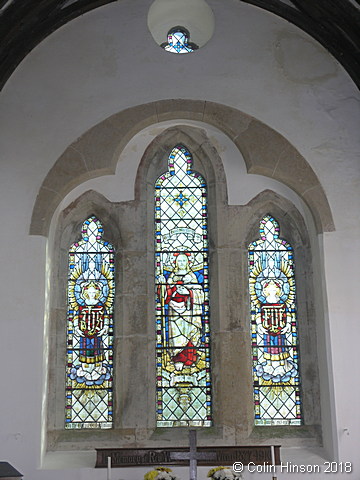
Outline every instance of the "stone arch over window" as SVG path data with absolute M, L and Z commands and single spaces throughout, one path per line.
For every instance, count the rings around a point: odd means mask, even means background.
M 112 244 L 106 240 L 106 232 L 101 222 L 94 214 L 85 219 L 78 236 L 69 249 L 67 292 L 68 311 L 67 316 L 67 349 L 66 380 L 66 403 L 65 428 L 73 429 L 86 428 L 111 428 L 113 424 L 113 349 L 114 326 L 113 320 L 115 289 L 115 253 Z
M 157 179 L 167 170 L 169 155 L 176 145 L 183 145 L 192 155 L 192 170 L 197 172 L 207 181 L 209 256 L 209 268 L 211 272 L 210 281 L 210 307 L 211 315 L 214 315 L 214 323 L 211 328 L 219 329 L 218 320 L 220 315 L 218 311 L 219 303 L 216 299 L 219 295 L 218 283 L 219 267 L 216 250 L 219 243 L 218 236 L 218 222 L 220 217 L 224 215 L 224 210 L 227 203 L 227 194 L 225 172 L 219 155 L 203 129 L 181 124 L 167 129 L 160 134 L 150 143 L 141 160 L 137 173 L 135 195 L 135 199 L 141 203 L 147 214 L 149 228 L 147 240 L 148 244 L 148 263 L 151 267 L 152 275 L 149 276 L 148 291 L 153 292 L 155 287 L 154 276 L 154 235 L 155 231 L 154 224 L 154 189 Z M 164 427 L 156 430 L 156 436 L 164 440 L 187 441 L 183 432 Z M 155 302 L 149 304 L 149 316 L 152 325 L 155 329 Z M 155 370 L 153 370 L 153 381 L 149 379 L 150 398 L 155 399 Z M 213 397 L 214 404 L 218 403 L 214 399 L 218 395 L 214 390 Z M 214 417 L 218 419 L 219 412 L 215 408 Z M 155 402 L 147 408 L 155 410 Z M 156 426 L 154 417 L 152 428 Z M 152 356 L 155 358 L 155 348 Z M 203 437 L 200 431 L 199 438 Z
M 274 432 L 279 435 L 279 439 L 283 436 L 291 436 L 294 429 L 302 432 L 301 434 L 308 437 L 309 443 L 316 443 L 321 437 L 320 384 L 317 335 L 322 331 L 323 315 L 316 306 L 322 298 L 322 292 L 320 286 L 316 284 L 314 270 L 316 263 L 313 258 L 320 255 L 311 239 L 311 234 L 308 229 L 301 214 L 292 203 L 280 195 L 267 189 L 249 202 L 245 223 L 247 232 L 244 238 L 244 242 L 240 248 L 244 248 L 244 255 L 247 255 L 247 250 L 250 243 L 259 238 L 259 226 L 261 221 L 267 214 L 271 214 L 277 221 L 280 226 L 280 237 L 285 238 L 292 247 L 296 266 L 295 275 L 297 302 L 297 314 L 298 344 L 300 353 L 299 366 L 301 374 L 300 391 L 302 402 L 303 426 L 270 427 L 271 432 L 266 434 L 267 427 L 254 427 L 254 433 L 259 432 L 266 437 L 274 437 Z M 248 292 L 244 307 L 250 323 L 250 296 Z M 246 267 L 245 276 L 249 274 Z M 254 420 L 254 410 L 251 414 Z M 243 284 L 248 290 L 248 285 Z M 251 340 L 249 335 L 249 345 Z
M 68 347 L 69 336 L 67 331 L 68 307 L 69 250 L 81 237 L 82 226 L 87 219 L 94 217 L 102 224 L 104 232 L 102 240 L 110 243 L 114 248 L 114 262 L 118 268 L 114 280 L 119 288 L 114 299 L 114 305 L 118 303 L 117 297 L 122 295 L 121 283 L 122 261 L 122 242 L 118 219 L 116 218 L 113 206 L 101 195 L 93 191 L 88 191 L 71 204 L 59 214 L 57 223 L 53 230 L 49 243 L 48 259 L 50 267 L 48 271 L 48 293 L 49 303 L 45 318 L 45 327 L 48 334 L 46 342 L 48 369 L 48 394 L 46 406 L 46 435 L 48 447 L 52 445 L 58 445 L 66 438 L 76 439 L 80 434 L 71 429 L 64 433 L 66 412 L 66 386 L 70 386 L 65 363 L 66 353 L 72 357 L 73 353 Z M 121 312 L 117 312 L 115 307 L 117 318 L 121 318 Z M 113 387 L 107 381 L 106 387 Z M 116 371 L 116 358 L 113 365 Z M 105 402 L 110 405 L 108 397 Z M 116 331 L 117 325 L 114 329 L 116 339 Z M 74 403 L 74 397 L 70 402 Z M 109 422 L 106 428 L 111 426 Z
M 51 219 L 55 210 L 63 198 L 76 186 L 89 179 L 106 174 L 114 174 L 119 155 L 131 138 L 143 128 L 166 120 L 177 119 L 195 120 L 213 125 L 226 134 L 237 146 L 245 161 L 248 173 L 264 175 L 282 182 L 296 192 L 309 208 L 313 216 L 318 233 L 335 230 L 330 208 L 324 191 L 315 173 L 305 159 L 283 136 L 258 120 L 234 108 L 208 101 L 180 100 L 164 100 L 133 107 L 112 116 L 90 129 L 65 150 L 43 181 L 34 206 L 30 229 L 30 234 L 47 236 Z
M 63 371 L 59 366 L 63 360 L 65 341 L 64 320 L 67 314 L 62 295 L 65 288 L 67 251 L 84 219 L 93 214 L 103 222 L 108 239 L 115 246 L 117 267 L 114 325 L 115 334 L 114 389 L 114 428 L 97 432 L 98 446 L 162 446 L 170 439 L 176 445 L 187 445 L 187 433 L 178 429 L 157 429 L 155 422 L 155 362 L 151 363 L 154 358 L 154 183 L 166 168 L 169 154 L 175 145 L 182 144 L 192 153 L 194 169 L 206 178 L 208 188 L 212 346 L 213 408 L 214 427 L 199 433 L 199 442 L 210 446 L 219 442 L 224 445 L 259 443 L 276 437 L 283 446 L 316 445 L 321 444 L 321 435 L 316 347 L 316 330 L 321 322 L 321 314 L 315 313 L 314 299 L 319 292 L 313 290 L 312 271 L 313 260 L 311 236 L 317 232 L 308 233 L 303 217 L 291 201 L 270 190 L 262 192 L 245 205 L 228 205 L 226 179 L 221 157 L 205 129 L 186 125 L 178 125 L 162 131 L 148 146 L 138 162 L 134 200 L 113 203 L 94 191 L 86 192 L 70 205 L 64 204 L 56 225 L 50 225 L 49 257 L 51 261 L 49 318 L 47 324 L 49 334 L 49 352 L 57 351 L 55 356 L 49 355 L 49 388 L 47 444 L 49 450 L 90 449 L 94 447 L 93 439 L 84 431 L 63 431 L 64 407 L 56 393 L 63 391 L 65 382 Z M 249 298 L 247 290 L 247 246 L 258 234 L 258 222 L 267 213 L 273 214 L 281 224 L 282 233 L 294 246 L 297 259 L 297 279 L 299 302 L 299 317 L 306 319 L 299 327 L 301 343 L 308 352 L 303 368 L 307 374 L 303 385 L 304 425 L 298 427 L 254 428 L 249 333 Z M 48 175 L 45 184 L 68 165 L 73 155 L 93 168 L 80 174 L 62 188 L 58 180 L 58 188 L 62 195 L 90 177 L 105 175 L 115 171 L 115 160 L 126 142 L 118 130 L 108 126 L 109 146 L 105 142 L 107 128 L 102 132 L 96 127 L 79 140 L 79 145 L 70 147 Z M 48 187 L 42 187 L 34 212 L 32 228 L 49 231 L 47 216 L 51 218 L 61 196 L 51 205 L 44 204 Z M 313 216 L 317 231 L 324 231 L 332 213 L 324 206 L 324 219 L 320 208 Z M 252 120 L 241 115 L 243 128 L 246 132 Z M 140 127 L 137 120 L 130 135 L 128 127 L 127 141 Z M 248 167 L 257 157 L 251 152 L 248 156 Z M 308 184 L 317 179 L 311 173 Z M 103 148 L 103 157 L 97 156 Z M 317 223 L 316 214 L 322 219 Z M 271 146 L 271 154 L 277 149 Z M 260 153 L 255 144 L 254 151 Z
M 157 394 L 156 421 L 158 427 L 191 426 L 212 426 L 211 378 L 209 262 L 207 191 L 207 183 L 205 178 L 193 169 L 192 153 L 182 144 L 176 144 L 168 156 L 168 166 L 156 181 L 154 187 L 154 225 L 156 313 L 156 388 Z
M 140 162 L 135 183 L 135 200 L 113 204 L 95 191 L 87 191 L 60 212 L 56 224 L 51 226 L 49 241 L 49 257 L 51 261 L 49 298 L 51 298 L 46 327 L 55 334 L 49 336 L 49 375 L 47 413 L 47 444 L 49 450 L 67 450 L 74 444 L 80 449 L 88 449 L 92 443 L 91 436 L 82 429 L 64 429 L 65 393 L 65 373 L 60 369 L 64 361 L 65 343 L 67 259 L 69 246 L 78 238 L 82 223 L 92 214 L 103 223 L 107 240 L 113 244 L 116 252 L 116 287 L 114 321 L 114 411 L 113 428 L 104 430 L 97 429 L 97 436 L 100 446 L 116 437 L 116 442 L 125 446 L 131 436 L 133 442 L 137 442 L 137 427 L 143 430 L 143 447 L 154 441 L 153 434 L 155 425 L 155 366 L 148 360 L 154 357 L 154 280 L 153 276 L 154 254 L 154 183 L 167 164 L 169 152 L 177 143 L 185 144 L 193 154 L 194 168 L 208 178 L 211 195 L 209 206 L 214 213 L 211 217 L 212 243 L 217 243 L 216 236 L 217 212 L 226 205 L 226 187 L 225 176 L 220 157 L 202 129 L 185 126 L 178 126 L 166 130 L 150 144 Z M 139 411 L 153 411 L 154 415 L 144 416 L 139 426 Z M 174 439 L 174 434 L 165 429 L 159 443 L 169 436 Z M 178 432 L 177 441 L 181 443 L 184 432 Z M 214 278 L 216 274 L 216 262 L 213 258 Z M 147 378 L 147 383 L 135 380 Z M 220 209 L 215 206 L 218 201 L 222 205 Z M 151 264 L 152 274 L 148 273 Z

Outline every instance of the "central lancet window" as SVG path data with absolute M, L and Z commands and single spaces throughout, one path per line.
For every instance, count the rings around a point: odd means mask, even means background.
M 211 392 L 210 359 L 208 245 L 207 220 L 207 191 L 206 182 L 199 173 L 192 171 L 192 158 L 188 150 L 182 145 L 177 145 L 171 152 L 168 158 L 168 170 L 157 179 L 155 186 L 155 248 L 156 290 L 156 315 L 157 395 L 157 427 L 188 426 L 211 426 Z
M 249 245 L 249 281 L 251 305 L 251 322 L 253 365 L 253 381 L 255 413 L 255 425 L 301 425 L 302 421 L 301 407 L 299 365 L 296 296 L 294 253 L 291 245 L 279 236 L 280 230 L 278 222 L 270 215 L 266 215 L 260 222 L 260 238 Z

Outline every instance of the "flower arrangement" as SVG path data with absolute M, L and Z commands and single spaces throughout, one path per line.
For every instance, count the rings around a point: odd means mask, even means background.
M 173 474 L 171 469 L 170 468 L 162 467 L 158 467 L 153 470 L 149 472 L 145 473 L 144 480 L 181 480 Z
M 210 470 L 206 476 L 214 480 L 239 480 L 243 479 L 242 473 L 238 472 L 234 472 L 230 467 L 218 466 L 220 467 L 215 467 Z

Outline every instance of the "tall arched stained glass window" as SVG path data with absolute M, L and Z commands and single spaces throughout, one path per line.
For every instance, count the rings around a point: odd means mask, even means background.
M 66 428 L 112 428 L 112 422 L 113 314 L 114 288 L 114 251 L 112 245 L 102 239 L 103 233 L 103 228 L 100 222 L 95 216 L 91 216 L 83 224 L 81 233 L 82 239 L 72 245 L 69 251 L 68 292 L 67 343 L 66 409 Z
M 300 389 L 296 301 L 296 292 L 293 249 L 289 243 L 279 237 L 279 224 L 271 215 L 267 215 L 260 221 L 260 238 L 249 245 L 249 281 L 251 305 L 251 318 L 255 419 L 255 425 L 298 425 L 302 424 Z
M 208 247 L 207 222 L 207 190 L 205 181 L 200 174 L 192 171 L 192 157 L 184 146 L 178 145 L 171 152 L 168 159 L 168 171 L 158 178 L 155 185 L 155 257 L 156 279 L 157 375 L 157 427 L 176 426 L 211 426 L 211 402 L 209 304 Z

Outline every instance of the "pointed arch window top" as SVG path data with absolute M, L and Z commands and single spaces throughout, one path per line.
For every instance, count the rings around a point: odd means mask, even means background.
M 193 160 L 191 155 L 185 146 L 181 145 L 177 145 L 172 150 L 168 158 L 168 171 L 166 172 L 157 179 L 155 186 L 156 189 L 165 188 L 177 188 L 192 187 L 201 188 L 206 187 L 206 183 L 202 176 L 198 172 L 194 172 L 192 169 Z
M 291 245 L 285 240 L 279 238 L 280 228 L 278 222 L 272 216 L 268 214 L 261 220 L 260 225 L 259 231 L 260 235 L 260 240 L 253 242 L 252 243 L 249 248 L 257 250 L 261 249 L 268 250 L 268 249 L 275 250 L 292 250 Z
M 69 250 L 67 293 L 68 301 L 67 324 L 66 399 L 65 428 L 70 429 L 99 428 L 103 429 L 112 428 L 113 350 L 113 309 L 115 289 L 114 270 L 114 249 L 109 242 L 102 240 L 103 232 L 102 224 L 94 215 L 84 221 L 81 228 L 81 239 L 72 244 Z
M 198 49 L 198 46 L 192 42 L 189 41 L 190 37 L 188 30 L 181 26 L 177 26 L 171 29 L 170 29 L 167 35 L 167 41 L 160 45 L 164 49 L 169 52 L 177 54 L 183 54 L 190 53 Z
M 249 245 L 249 286 L 251 302 L 251 327 L 253 359 L 253 382 L 255 425 L 302 425 L 302 412 L 300 390 L 299 354 L 297 319 L 296 292 L 294 256 L 292 246 L 286 240 L 279 238 L 280 228 L 278 222 L 269 214 L 261 219 L 259 232 L 260 238 Z
M 211 414 L 210 338 L 209 311 L 209 280 L 207 218 L 207 193 L 205 180 L 196 172 L 192 172 L 192 158 L 190 152 L 182 145 L 177 145 L 172 149 L 168 158 L 168 170 L 159 177 L 155 184 L 155 253 L 157 362 L 157 427 L 181 426 L 208 427 L 212 425 Z
M 192 158 L 190 154 L 185 147 L 181 145 L 177 145 L 171 152 L 168 159 L 168 169 L 171 175 L 175 175 L 182 177 L 191 173 L 192 169 Z

